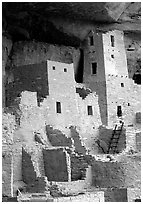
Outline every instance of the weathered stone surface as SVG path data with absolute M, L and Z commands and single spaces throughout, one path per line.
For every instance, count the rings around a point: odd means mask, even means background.
M 106 202 L 128 202 L 127 188 L 126 190 L 126 188 L 107 188 L 104 192 L 105 203 Z
M 92 167 L 93 185 L 97 187 L 106 188 L 129 188 L 127 187 L 136 188 L 140 188 L 141 183 L 140 178 L 141 180 L 141 173 L 140 164 L 141 166 L 140 160 L 140 156 L 124 156 L 126 157 L 122 158 L 122 161 L 114 162 L 105 162 L 97 161 L 93 162 Z
M 13 160 L 12 151 L 11 151 L 8 149 L 7 148 L 5 152 L 3 148 L 2 163 L 2 168 L 3 166 L 2 173 L 2 194 L 6 196 L 12 197 L 13 195 Z
M 64 148 L 60 148 L 56 147 L 58 148 L 44 149 L 43 150 L 43 154 L 44 164 L 45 174 L 47 177 L 49 182 L 50 181 L 70 181 L 71 179 L 70 159 L 70 158 L 68 154 Z

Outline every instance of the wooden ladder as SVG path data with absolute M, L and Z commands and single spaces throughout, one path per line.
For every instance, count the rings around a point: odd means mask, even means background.
M 124 123 L 122 121 L 122 126 L 121 124 L 120 128 L 117 129 L 118 125 L 116 124 L 112 134 L 112 136 L 110 140 L 108 149 L 107 153 L 110 154 L 110 153 L 113 154 L 118 153 L 117 150 L 119 139 L 122 132 L 123 127 Z

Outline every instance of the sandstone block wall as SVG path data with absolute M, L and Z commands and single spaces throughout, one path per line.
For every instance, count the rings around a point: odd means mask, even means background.
M 141 182 L 141 164 L 140 157 L 138 156 L 125 156 L 125 158 L 121 160 L 123 161 L 113 162 L 105 162 L 97 161 L 93 162 L 92 167 L 92 181 L 94 186 L 104 188 L 140 188 Z
M 96 92 L 98 96 L 98 102 L 100 109 L 101 120 L 104 125 L 107 125 L 107 107 L 106 90 L 105 75 L 104 62 L 104 58 L 100 56 L 103 56 L 103 52 L 102 37 L 101 33 L 96 33 L 92 32 L 88 35 L 93 35 L 94 41 L 94 45 L 92 46 L 90 46 L 88 40 L 88 36 L 87 38 L 84 43 L 83 48 L 84 46 L 84 68 L 83 81 L 91 90 Z M 97 62 L 97 73 L 96 75 L 92 75 L 91 70 L 92 64 L 93 62 Z
M 5 146 L 5 148 L 3 145 L 2 160 L 2 194 L 6 196 L 12 197 L 13 195 L 13 159 L 12 150 L 11 150 Z
M 36 172 L 34 168 L 33 163 L 31 159 L 31 157 L 24 149 L 23 147 L 22 152 L 22 180 L 27 184 L 29 184 L 34 183 L 37 177 Z
M 59 146 L 68 147 L 72 147 L 72 143 L 73 143 L 71 139 L 72 138 L 69 138 L 60 131 L 61 130 L 54 129 L 51 127 L 47 125 L 46 127 L 46 131 L 48 139 L 52 146 Z
M 108 125 L 112 127 L 115 122 L 116 124 L 117 118 L 118 120 L 117 111 L 117 106 L 121 106 L 122 112 L 122 117 L 125 125 L 134 124 L 137 122 L 135 120 L 136 116 L 136 112 L 139 111 L 140 111 L 140 94 L 141 94 L 140 90 L 140 86 L 134 84 L 133 80 L 132 79 L 128 79 L 126 76 L 114 75 L 108 75 L 107 77 L 106 75 L 107 83 L 106 82 L 107 89 L 107 93 L 108 115 L 109 121 Z M 122 82 L 123 86 L 122 88 L 121 84 Z
M 128 188 L 127 190 L 128 202 L 135 202 L 136 199 L 141 199 L 141 189 L 139 188 Z
M 84 180 L 86 176 L 86 171 L 88 167 L 88 163 L 84 156 L 80 155 L 73 154 L 69 155 L 71 156 L 71 177 L 72 181 L 80 180 Z
M 102 191 L 97 192 L 99 191 L 95 192 L 88 192 L 81 195 L 74 196 L 64 197 L 55 198 L 54 201 L 55 202 L 104 202 L 104 192 Z
M 15 67 L 13 74 L 14 74 L 14 82 L 8 84 L 6 88 L 6 95 L 7 93 L 6 102 L 7 106 L 11 105 L 13 103 L 14 99 L 20 95 L 22 91 L 26 91 L 37 92 L 37 103 L 40 102 L 41 98 L 43 98 L 47 95 L 49 94 L 48 79 L 47 73 L 47 69 L 46 62 L 44 62 L 40 64 L 39 63 L 37 64 L 32 65 L 32 64 L 24 66 Z
M 128 202 L 127 188 L 107 188 L 104 192 L 105 202 Z
M 50 181 L 70 181 L 71 179 L 70 164 L 70 160 L 68 155 L 64 149 L 62 148 L 53 148 L 51 149 L 43 149 L 43 156 L 44 162 L 45 174 L 47 177 L 49 182 Z
M 105 73 L 106 75 L 110 74 L 119 75 L 124 75 L 128 76 L 127 63 L 125 48 L 124 43 L 124 36 L 122 31 L 116 30 L 114 31 L 110 31 L 102 35 L 103 37 L 103 44 L 104 56 L 105 69 Z M 114 46 L 111 45 L 111 36 L 114 36 Z M 114 55 L 114 58 L 111 57 L 111 54 Z
M 104 149 L 105 153 L 107 153 L 106 150 L 108 149 L 109 145 L 113 132 L 113 130 L 115 127 L 112 129 L 101 126 L 99 128 L 99 134 L 98 139 L 101 143 L 102 148 Z M 119 138 L 117 146 L 117 152 L 122 152 L 126 147 L 126 131 L 123 127 L 123 129 Z M 103 150 L 100 148 L 98 148 L 98 152 L 101 153 L 103 153 Z M 104 142 L 106 146 L 105 148 L 104 145 L 102 147 L 102 141 L 104 141 Z M 112 150 L 109 152 L 112 153 Z
M 136 133 L 136 147 L 137 151 L 141 152 L 141 132 L 137 132 L 139 133 Z

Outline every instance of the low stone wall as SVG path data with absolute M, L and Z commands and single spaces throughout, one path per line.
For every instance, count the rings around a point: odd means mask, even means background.
M 140 152 L 141 150 L 141 132 L 137 132 L 139 133 L 136 133 L 136 150 Z
M 140 188 L 141 184 L 141 163 L 140 156 L 133 155 L 129 156 L 126 156 L 124 155 L 121 161 L 121 158 L 120 161 L 116 162 L 108 162 L 96 161 L 92 163 L 92 185 L 96 187 L 105 188 Z
M 71 137 L 74 141 L 74 144 L 75 152 L 79 154 L 84 155 L 86 154 L 86 149 L 84 145 L 83 143 L 82 145 L 82 141 L 80 136 L 75 127 L 71 126 L 70 129 L 71 133 Z
M 45 170 L 45 174 L 47 177 L 49 182 L 50 181 L 69 181 L 71 180 L 70 163 L 70 158 L 65 149 L 63 148 L 53 148 L 49 149 L 43 149 L 44 166 Z
M 139 188 L 128 188 L 127 190 L 128 202 L 135 202 L 136 199 L 141 199 L 141 189 Z
M 52 146 L 56 146 L 56 147 L 60 146 L 61 148 L 61 146 L 66 147 L 72 147 L 72 142 L 71 138 L 66 137 L 66 135 L 61 132 L 61 131 L 57 129 L 53 129 L 51 126 L 47 125 L 46 128 L 46 132 L 48 140 L 51 144 Z
M 13 195 L 13 172 L 12 168 L 13 166 L 12 151 L 9 151 L 9 149 L 4 150 L 6 151 L 3 150 L 2 157 L 2 194 L 6 196 L 12 197 Z
M 105 190 L 104 191 L 105 202 L 128 202 L 127 191 L 127 189 L 125 188 L 119 188 L 121 189 L 117 188 L 108 188 Z
M 100 143 L 102 148 L 98 147 L 98 153 L 107 153 L 107 152 L 111 138 L 113 133 L 113 129 L 110 129 L 103 126 L 100 126 L 99 129 L 99 134 L 98 139 Z M 119 140 L 117 146 L 117 152 L 122 152 L 126 147 L 126 131 L 127 130 L 123 129 L 121 134 L 119 138 Z M 109 152 L 112 153 L 112 150 Z
M 88 164 L 84 156 L 75 154 L 71 154 L 70 157 L 71 155 L 71 177 L 72 181 L 80 180 L 84 180 L 86 176 L 86 169 L 88 168 Z
M 47 177 L 37 177 L 35 182 L 30 184 L 26 187 L 26 191 L 29 193 L 45 193 L 43 192 L 48 191 L 48 184 Z
M 31 157 L 31 155 L 27 153 L 25 149 L 23 147 L 22 149 L 22 179 L 26 184 L 30 184 L 35 182 L 36 180 L 36 173 L 34 169 L 33 163 Z
M 87 192 L 80 195 L 81 194 L 74 196 L 62 197 L 56 198 L 55 197 L 54 202 L 104 202 L 104 192 L 102 191 L 98 191 L 100 192 Z

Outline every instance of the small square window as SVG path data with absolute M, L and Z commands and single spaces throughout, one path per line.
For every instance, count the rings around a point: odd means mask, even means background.
M 121 83 L 121 87 L 124 87 L 124 83 Z
M 93 115 L 93 113 L 92 106 L 88 106 L 87 105 L 88 115 Z
M 67 72 L 67 68 L 64 68 L 64 72 Z
M 54 69 L 52 70 L 55 70 L 55 66 L 51 67 Z
M 57 113 L 61 113 L 61 103 L 60 102 L 56 102 L 56 109 Z

